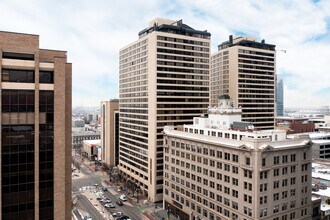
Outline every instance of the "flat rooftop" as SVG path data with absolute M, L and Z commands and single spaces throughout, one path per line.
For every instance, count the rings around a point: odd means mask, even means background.
M 251 149 L 255 149 L 256 146 L 258 149 L 262 149 L 268 147 L 280 149 L 278 148 L 282 148 L 299 147 L 303 146 L 309 142 L 309 139 L 287 139 L 283 141 L 275 141 L 271 142 L 270 139 L 266 138 L 262 139 L 244 138 L 240 140 L 210 136 L 175 130 L 168 127 L 164 127 L 164 133 L 168 135 L 180 138 L 185 139 L 193 140 L 199 142 L 206 142 L 213 145 L 218 145 L 230 147 L 234 148 L 238 148 L 243 147 Z

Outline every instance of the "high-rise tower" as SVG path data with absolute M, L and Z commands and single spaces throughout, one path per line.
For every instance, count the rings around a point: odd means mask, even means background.
M 105 164 L 110 168 L 119 164 L 119 126 L 119 99 L 112 99 L 107 101 L 101 101 L 101 137 L 102 155 L 102 159 Z
M 1 115 L 0 119 L 1 129 L 0 151 L 1 155 L 0 178 L 1 182 L 0 195 L 0 220 L 11 219 L 24 220 L 41 219 L 71 219 L 71 81 L 71 64 L 67 62 L 67 56 L 65 51 L 48 50 L 39 48 L 39 36 L 26 34 L 4 32 L 0 32 L 0 59 L 1 79 L 0 83 L 1 95 Z
M 214 107 L 217 103 L 220 95 L 229 95 L 234 101 L 236 106 L 242 107 L 242 120 L 252 122 L 256 129 L 274 129 L 275 103 L 275 86 L 276 56 L 275 45 L 270 44 L 266 44 L 264 40 L 257 42 L 253 37 L 236 37 L 230 36 L 228 41 L 224 42 L 218 46 L 218 51 L 211 56 L 210 104 Z
M 210 34 L 206 31 L 198 31 L 179 21 L 160 19 L 155 19 L 149 23 L 148 27 L 139 33 L 139 39 L 120 50 L 120 107 L 120 170 L 124 176 L 137 184 L 149 198 L 152 202 L 162 200 L 163 186 L 163 137 L 162 133 L 164 125 L 171 125 L 175 126 L 190 123 L 194 117 L 206 112 L 209 104 L 209 78 Z
M 284 95 L 283 86 L 283 82 L 282 78 L 278 77 L 277 79 L 276 86 L 276 116 L 284 116 Z

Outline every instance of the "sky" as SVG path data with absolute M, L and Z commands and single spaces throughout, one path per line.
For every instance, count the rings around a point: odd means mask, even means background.
M 324 0 L 223 0 L 92 0 L 0 0 L 0 31 L 6 31 L 36 34 L 40 36 L 40 48 L 64 50 L 68 52 L 68 62 L 73 63 L 73 98 L 72 103 L 74 107 L 100 106 L 100 101 L 118 97 L 119 49 L 138 39 L 138 32 L 147 27 L 148 22 L 158 17 L 176 20 L 182 19 L 184 23 L 198 30 L 206 30 L 211 33 L 211 53 L 216 52 L 218 43 L 228 40 L 229 35 L 246 35 L 255 37 L 259 41 L 265 39 L 266 43 L 275 44 L 277 50 L 277 74 L 283 78 L 284 84 L 284 107 L 309 107 L 330 105 L 330 0 Z

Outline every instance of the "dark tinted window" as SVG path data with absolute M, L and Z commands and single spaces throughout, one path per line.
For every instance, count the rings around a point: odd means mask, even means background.
M 39 96 L 39 111 L 46 114 L 46 119 L 45 123 L 40 123 L 39 126 L 39 176 L 39 211 L 40 219 L 49 220 L 54 219 L 54 123 L 54 91 L 40 91 Z
M 34 112 L 34 94 L 35 94 L 33 90 L 2 90 L 2 112 Z
M 39 83 L 54 83 L 54 72 L 50 71 L 39 71 Z
M 19 70 L 7 69 L 3 69 L 2 72 L 2 81 L 5 82 L 11 82 L 28 83 L 34 83 L 34 71 L 32 70 Z
M 34 54 L 17 53 L 11 52 L 3 52 L 2 54 L 2 58 L 23 60 L 34 60 Z

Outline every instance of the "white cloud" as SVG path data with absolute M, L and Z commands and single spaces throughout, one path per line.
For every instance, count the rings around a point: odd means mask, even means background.
M 154 18 L 159 17 L 174 19 L 181 19 L 191 27 L 201 30 L 208 30 L 212 35 L 212 52 L 216 51 L 218 44 L 228 39 L 228 35 L 243 32 L 277 45 L 277 49 L 286 49 L 287 53 L 278 52 L 277 63 L 279 74 L 288 73 L 295 77 L 284 77 L 285 89 L 285 106 L 300 106 L 329 105 L 329 98 L 316 92 L 329 86 L 330 79 L 328 59 L 330 56 L 329 31 L 326 26 L 330 15 L 330 2 L 325 0 L 315 4 L 311 1 L 307 0 L 284 1 L 234 0 L 229 1 L 221 0 L 187 0 L 167 1 L 157 0 L 115 1 L 97 0 L 93 1 L 85 0 L 79 1 L 69 0 L 51 1 L 31 0 L 27 1 L 11 0 L 3 0 L 0 9 L 0 30 L 40 34 L 40 46 L 44 48 L 67 50 L 69 62 L 73 62 L 73 105 L 99 105 L 100 99 L 118 97 L 118 57 L 119 49 L 137 39 L 138 32 L 146 27 L 147 23 Z M 116 82 L 108 87 L 104 82 Z

